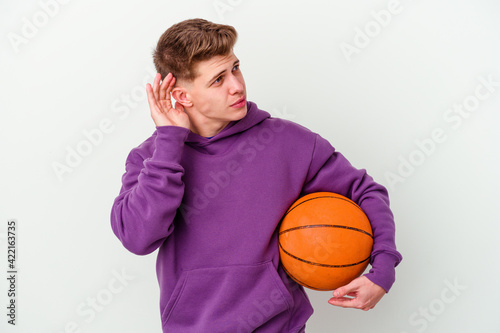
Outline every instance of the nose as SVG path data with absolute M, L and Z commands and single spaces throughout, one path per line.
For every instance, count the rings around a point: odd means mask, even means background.
M 240 75 L 230 75 L 229 90 L 230 95 L 241 94 L 245 89 L 245 83 L 243 77 Z

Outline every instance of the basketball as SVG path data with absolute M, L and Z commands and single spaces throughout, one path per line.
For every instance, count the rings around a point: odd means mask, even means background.
M 279 243 L 280 259 L 285 272 L 295 281 L 305 287 L 316 290 L 332 290 L 347 284 L 362 274 L 368 265 L 373 244 L 373 235 L 370 223 L 367 217 L 358 205 L 349 199 L 338 194 L 327 192 L 315 192 L 302 197 L 292 204 L 282 218 L 279 233 Z

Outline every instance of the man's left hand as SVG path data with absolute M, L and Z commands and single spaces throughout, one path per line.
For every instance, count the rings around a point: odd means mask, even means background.
M 333 291 L 333 296 L 328 302 L 333 305 L 348 308 L 355 308 L 367 311 L 373 308 L 386 293 L 386 292 L 383 288 L 372 282 L 364 276 L 362 276 L 355 279 L 347 285 L 340 287 Z

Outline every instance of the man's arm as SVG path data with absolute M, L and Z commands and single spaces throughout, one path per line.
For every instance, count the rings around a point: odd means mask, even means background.
M 181 203 L 184 192 L 184 185 L 181 179 L 184 171 L 180 163 L 185 140 L 189 132 L 189 119 L 181 107 L 176 105 L 177 109 L 172 108 L 170 94 L 175 81 L 170 73 L 160 86 L 159 73 L 155 79 L 153 87 L 147 85 L 148 100 L 152 117 L 157 127 L 156 135 L 154 143 L 150 142 L 131 151 L 126 161 L 126 171 L 122 179 L 122 187 L 119 195 L 114 202 L 111 214 L 111 225 L 114 232 L 128 250 L 134 253 L 143 255 L 153 252 L 173 230 L 173 223 L 177 210 Z
M 352 281 L 351 283 L 336 290 L 330 303 L 336 305 L 347 307 L 353 307 L 367 310 L 373 307 L 391 287 L 395 280 L 395 268 L 402 259 L 401 254 L 396 250 L 394 217 L 389 207 L 389 200 L 387 190 L 381 185 L 375 182 L 363 169 L 359 170 L 353 167 L 345 157 L 334 149 L 327 141 L 318 135 L 316 141 L 309 171 L 303 190 L 306 193 L 328 191 L 344 195 L 358 204 L 365 213 L 370 221 L 374 237 L 374 242 L 370 260 L 372 267 L 369 273 Z M 344 298 L 347 294 L 354 298 Z

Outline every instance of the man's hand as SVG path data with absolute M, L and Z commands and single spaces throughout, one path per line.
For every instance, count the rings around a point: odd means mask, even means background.
M 367 311 L 375 307 L 379 300 L 384 296 L 386 292 L 383 288 L 372 282 L 364 276 L 362 276 L 355 279 L 350 283 L 333 291 L 333 297 L 329 301 L 330 304 L 347 308 L 355 308 Z M 351 296 L 349 297 L 343 297 L 345 296 Z
M 188 116 L 183 107 L 180 103 L 176 102 L 174 108 L 171 101 L 171 92 L 176 80 L 171 73 L 166 76 L 160 85 L 161 74 L 157 73 L 156 78 L 155 76 L 153 87 L 148 83 L 146 87 L 148 99 L 151 115 L 156 126 L 178 126 L 190 129 L 190 121 Z

